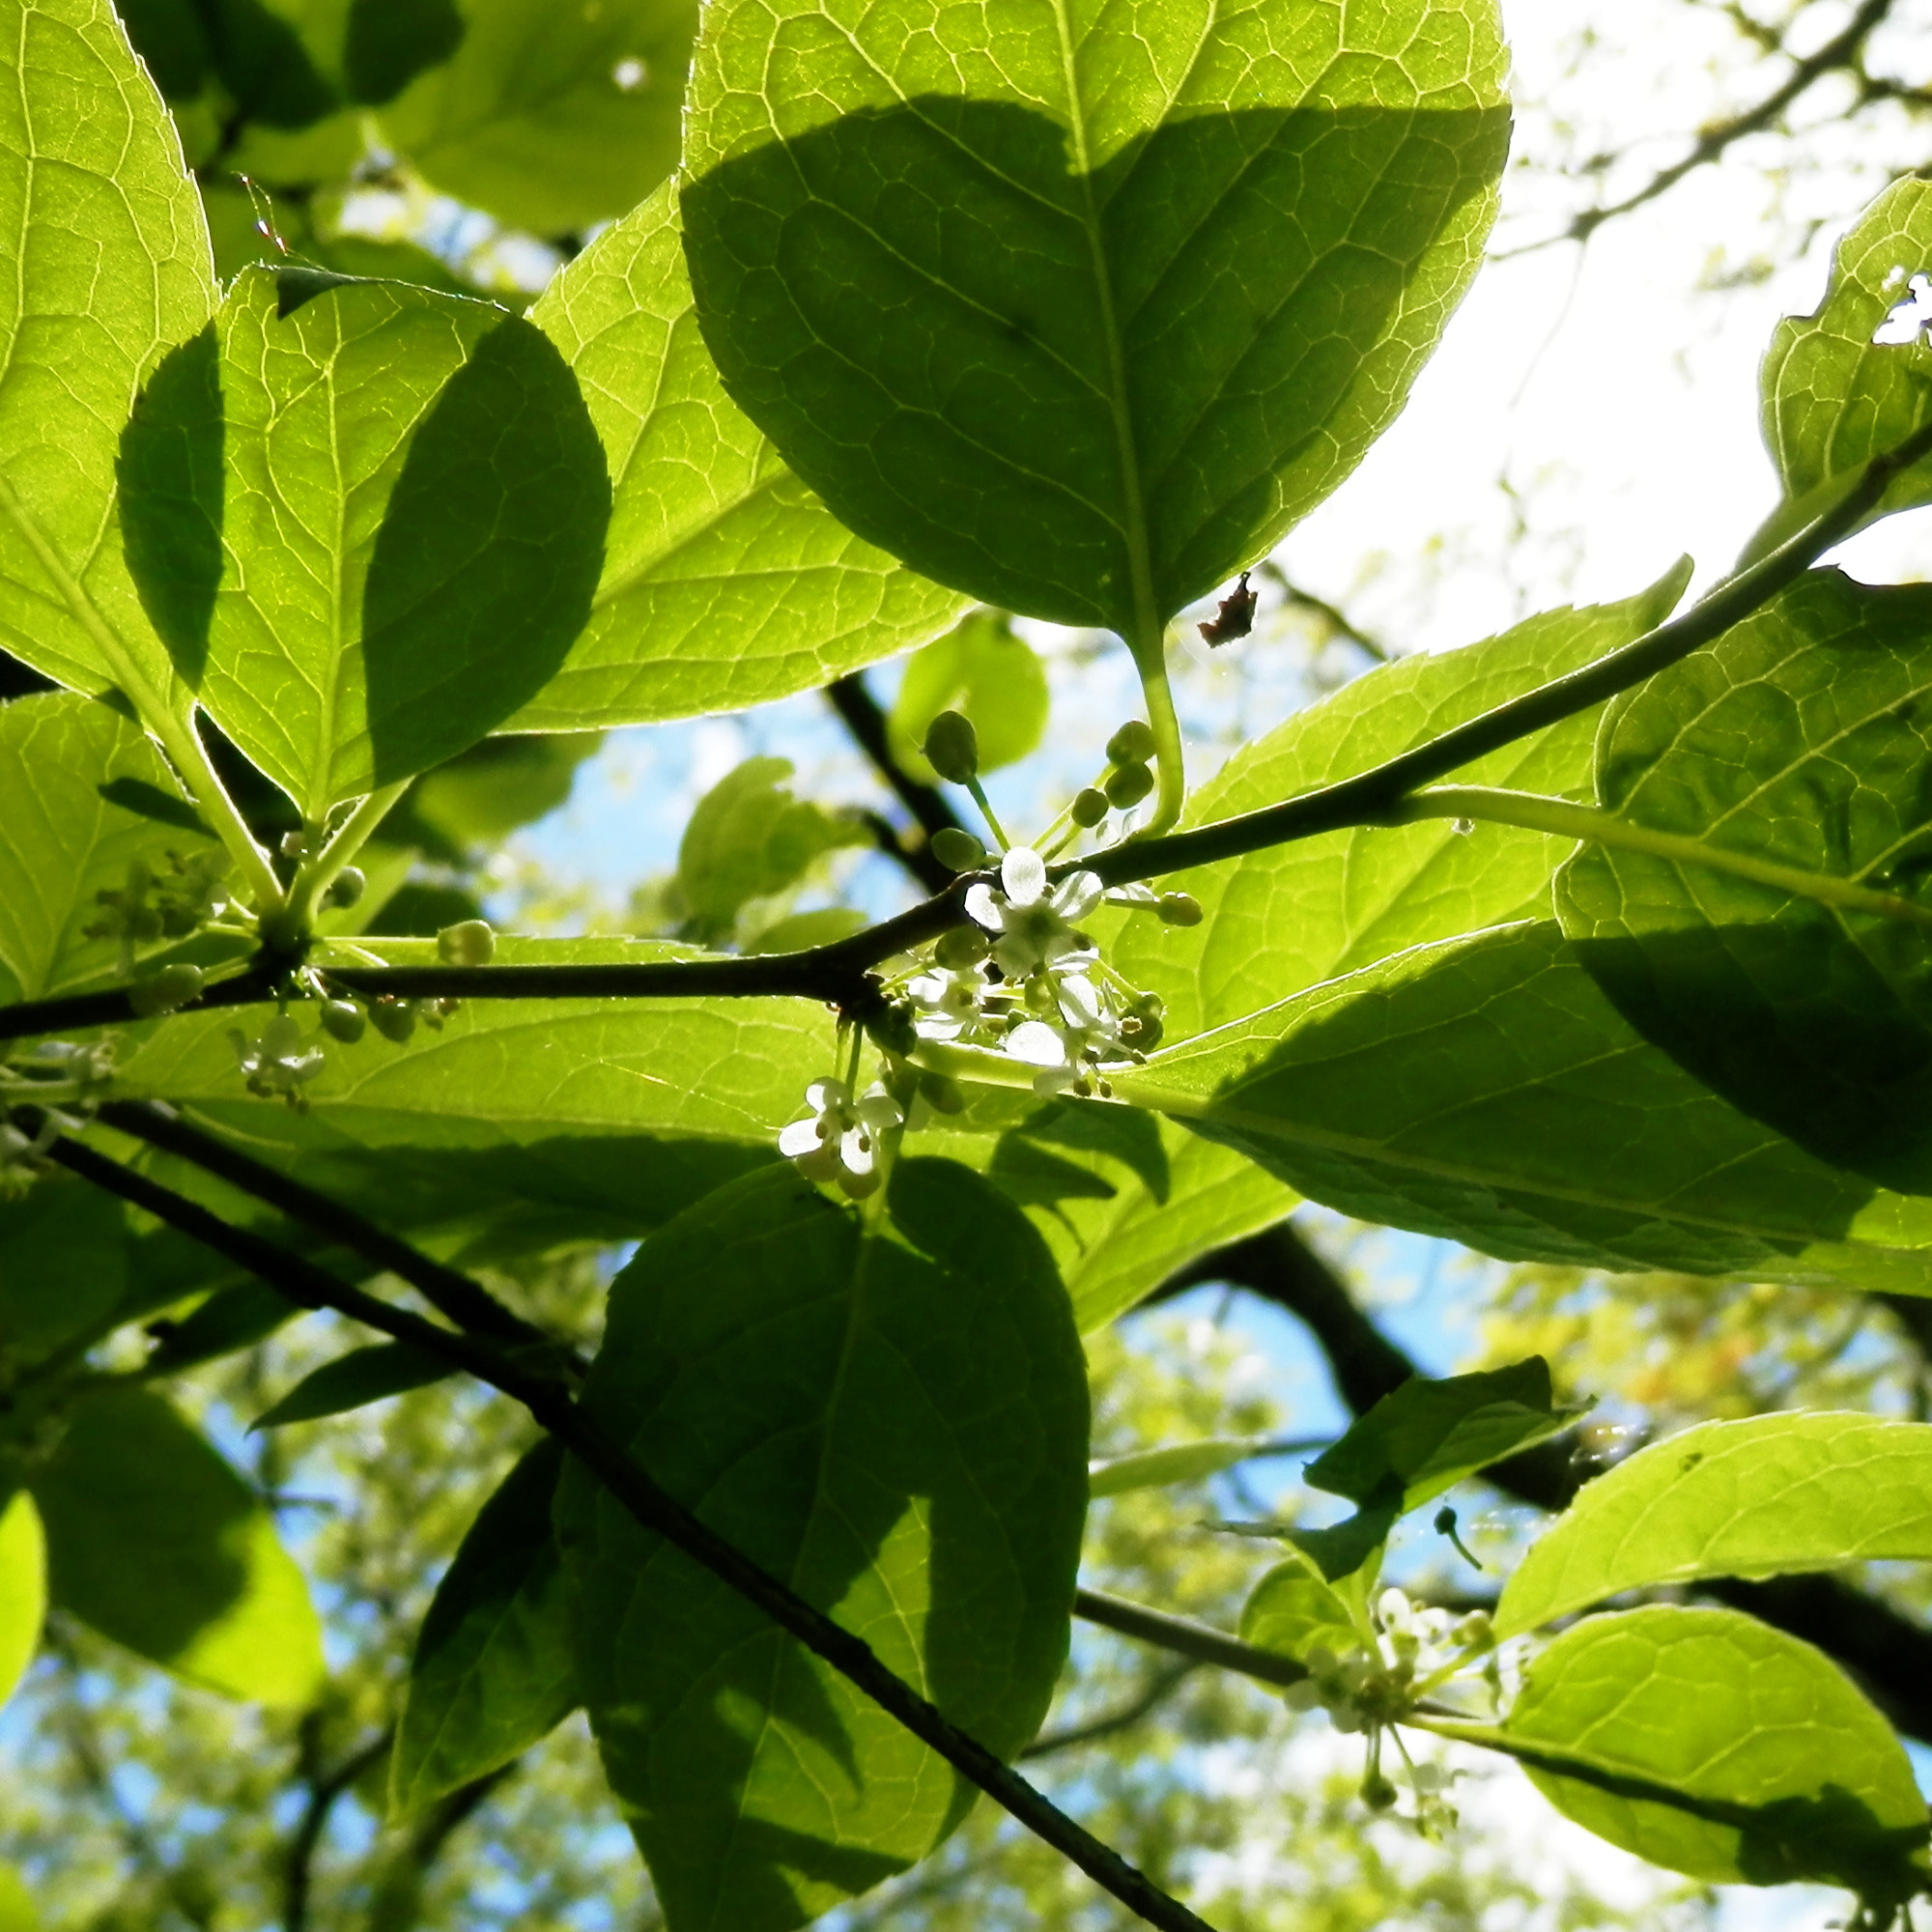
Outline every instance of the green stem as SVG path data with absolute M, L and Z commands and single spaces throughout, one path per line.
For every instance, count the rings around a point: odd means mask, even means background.
M 115 683 L 134 708 L 146 729 L 158 741 L 255 895 L 259 911 L 272 912 L 283 904 L 282 892 L 268 857 L 254 839 L 213 770 L 188 713 L 174 707 L 155 689 L 142 668 L 4 476 L 0 476 L 0 511 L 14 526 L 59 592 L 75 623 L 86 633 Z
M 304 927 L 313 923 L 327 892 L 407 791 L 411 781 L 403 780 L 378 789 L 363 797 L 320 851 L 302 862 L 289 890 L 289 903 L 292 914 Z
M 1694 838 L 1658 831 L 1591 808 L 1546 796 L 1480 786 L 1442 786 L 1424 789 L 1389 811 L 1387 822 L 1404 823 L 1438 817 L 1493 822 L 1647 854 L 1674 863 L 1724 872 L 1826 905 L 1932 926 L 1932 909 L 1896 895 L 1875 891 L 1834 875 L 1820 874 L 1716 846 Z
M 1011 843 L 992 807 L 978 777 L 968 777 L 965 782 L 999 848 L 1004 852 Z
M 1148 723 L 1154 738 L 1157 783 L 1153 815 L 1130 844 L 1167 833 L 1179 820 L 1185 801 L 1185 767 L 1181 734 L 1173 700 L 1167 664 L 1165 624 L 1156 624 L 1144 636 L 1130 641 L 1148 711 Z

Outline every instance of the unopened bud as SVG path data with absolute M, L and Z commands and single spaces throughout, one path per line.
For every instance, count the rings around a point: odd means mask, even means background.
M 990 942 L 978 925 L 961 925 L 951 928 L 939 938 L 934 949 L 934 957 L 937 964 L 948 969 L 956 971 L 968 968 L 985 958 L 990 949 Z
M 346 909 L 355 905 L 362 898 L 366 888 L 366 876 L 359 868 L 350 866 L 343 868 L 331 883 L 327 895 L 327 902 L 330 907 Z
M 1149 767 L 1141 763 L 1130 763 L 1119 766 L 1108 775 L 1104 782 L 1105 797 L 1115 806 L 1123 809 L 1136 805 L 1154 788 L 1154 779 Z
M 1176 892 L 1161 895 L 1156 910 L 1159 918 L 1165 923 L 1184 928 L 1200 924 L 1205 917 L 1201 903 L 1189 894 Z
M 479 919 L 463 921 L 440 929 L 437 936 L 439 956 L 446 964 L 468 967 L 479 967 L 489 964 L 494 954 L 496 937 L 492 926 L 485 921 Z
M 279 842 L 278 849 L 281 856 L 288 858 L 300 858 L 306 855 L 308 848 L 306 833 L 300 829 L 284 833 Z
M 1116 765 L 1144 764 L 1153 755 L 1156 748 L 1154 736 L 1149 724 L 1141 720 L 1132 720 L 1122 725 L 1109 740 L 1105 749 L 1107 757 Z
M 964 783 L 976 777 L 979 769 L 977 734 L 971 721 L 959 712 L 948 710 L 936 715 L 928 727 L 923 749 L 925 757 L 939 777 L 951 782 Z
M 415 1028 L 417 1015 L 414 1002 L 386 995 L 377 998 L 369 1009 L 369 1017 L 379 1034 L 393 1043 L 404 1043 L 411 1037 Z
M 151 1017 L 175 1010 L 200 996 L 205 980 L 201 969 L 191 964 L 176 963 L 161 967 L 158 971 L 135 982 L 128 990 L 129 1004 L 137 1017 Z
M 1076 794 L 1070 809 L 1070 815 L 1074 823 L 1084 829 L 1091 829 L 1100 823 L 1110 809 L 1108 796 L 1098 788 L 1088 786 Z
M 933 834 L 929 847 L 940 863 L 954 872 L 966 872 L 979 869 L 984 866 L 987 856 L 984 846 L 973 834 L 957 827 L 946 827 Z
M 321 1028 L 333 1038 L 343 1043 L 353 1044 L 361 1038 L 366 1029 L 367 1017 L 361 1008 L 352 1001 L 337 999 L 326 1001 L 322 1006 L 319 1017 Z
M 1377 1770 L 1365 1776 L 1359 1792 L 1364 1803 L 1373 1809 L 1385 1810 L 1396 1804 L 1399 1795 L 1396 1786 L 1384 1776 Z

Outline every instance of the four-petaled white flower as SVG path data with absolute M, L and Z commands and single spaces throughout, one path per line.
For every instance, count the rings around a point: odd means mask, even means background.
M 922 1038 L 952 1041 L 980 1018 L 986 998 L 992 988 L 982 963 L 976 963 L 959 969 L 936 964 L 908 982 L 905 990 L 917 1009 L 915 1028 Z
M 1005 853 L 1001 866 L 1002 892 L 980 883 L 969 890 L 964 907 L 969 917 L 995 937 L 991 956 L 1007 980 L 1019 981 L 1043 969 L 1052 970 L 1070 955 L 1089 955 L 1092 944 L 1075 926 L 1100 904 L 1104 888 L 1093 872 L 1075 871 L 1049 886 L 1044 863 L 1035 850 L 1016 846 Z
M 301 1090 L 323 1067 L 327 1056 L 318 1046 L 304 1049 L 298 1023 L 286 1012 L 270 1020 L 253 1042 L 238 1030 L 229 1030 L 228 1037 L 249 1092 L 261 1097 L 283 1096 L 299 1112 L 307 1105 Z
M 827 1076 L 808 1087 L 806 1098 L 814 1111 L 811 1117 L 791 1123 L 780 1132 L 779 1149 L 809 1180 L 836 1183 L 850 1199 L 863 1199 L 880 1184 L 875 1160 L 879 1136 L 903 1124 L 903 1112 L 883 1086 L 875 1083 L 855 1103 L 844 1081 Z

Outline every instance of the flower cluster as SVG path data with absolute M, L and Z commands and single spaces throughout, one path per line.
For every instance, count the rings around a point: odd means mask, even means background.
M 875 1191 L 880 1181 L 877 1158 L 881 1137 L 904 1123 L 904 1112 L 884 1086 L 875 1083 L 855 1101 L 846 1082 L 829 1076 L 813 1083 L 806 1094 L 813 1115 L 785 1126 L 779 1138 L 780 1150 L 809 1180 L 836 1183 L 850 1199 L 863 1199 Z
M 1081 869 L 1050 882 L 1043 858 L 1030 847 L 1014 846 L 1002 856 L 999 890 L 983 882 L 970 888 L 965 906 L 974 925 L 950 932 L 936 947 L 932 965 L 904 985 L 920 1038 L 999 1045 L 1008 1055 L 1037 1069 L 1033 1084 L 1043 1094 L 1106 1091 L 1100 1069 L 1136 1060 L 1158 1039 L 1158 1002 L 1126 988 L 1100 959 L 1094 941 L 1079 927 L 1106 896 L 1098 877 Z
M 40 1041 L 26 1057 L 0 1067 L 0 1198 L 28 1187 L 41 1158 L 58 1135 L 80 1131 L 94 1100 L 112 1078 L 115 1043 L 109 1038 L 84 1044 L 59 1040 Z M 24 1106 L 35 1110 L 17 1119 L 10 1109 Z
M 1399 1722 L 1422 1696 L 1477 1659 L 1490 1657 L 1495 1644 L 1488 1613 L 1476 1610 L 1459 1618 L 1442 1609 L 1415 1606 L 1402 1590 L 1383 1590 L 1376 1605 L 1377 1639 L 1343 1655 L 1318 1647 L 1305 1656 L 1310 1677 L 1283 1692 L 1285 1700 L 1294 1710 L 1324 1709 L 1335 1728 L 1346 1734 L 1367 1734 L 1372 1759 L 1363 1796 L 1379 1809 L 1395 1804 L 1398 1793 L 1379 1771 L 1379 1733 Z M 1417 1805 L 1412 1822 L 1431 1837 L 1455 1826 L 1456 1813 L 1443 1794 L 1448 1780 L 1436 1766 L 1412 1765 L 1407 1768 Z
M 112 938 L 120 942 L 124 974 L 132 972 L 135 948 L 160 940 L 184 938 L 225 909 L 228 901 L 220 884 L 223 862 L 218 854 L 197 853 L 185 861 L 170 850 L 167 871 L 158 875 L 141 859 L 129 862 L 121 888 L 100 890 L 95 896 L 103 911 L 82 930 L 87 938 Z

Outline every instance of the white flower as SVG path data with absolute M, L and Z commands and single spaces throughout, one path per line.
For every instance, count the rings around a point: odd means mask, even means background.
M 952 1040 L 980 1018 L 984 1000 L 991 987 L 982 963 L 954 969 L 938 965 L 909 981 L 905 990 L 919 1010 L 914 1025 L 921 1037 L 938 1040 Z
M 300 1090 L 325 1065 L 326 1054 L 318 1047 L 303 1048 L 298 1024 L 290 1014 L 279 1014 L 268 1022 L 259 1037 L 251 1042 L 239 1030 L 229 1030 L 228 1037 L 249 1092 L 261 1097 L 283 1096 L 299 1112 L 307 1103 Z
M 1005 854 L 1000 867 L 1004 894 L 982 884 L 970 889 L 965 903 L 969 918 L 997 936 L 991 952 L 1005 978 L 1018 981 L 1070 954 L 1086 952 L 1089 943 L 1074 927 L 1100 903 L 1104 891 L 1096 875 L 1086 871 L 1072 872 L 1048 888 L 1044 863 L 1031 848 L 1013 847 Z
M 874 1191 L 878 1184 L 875 1161 L 877 1137 L 903 1124 L 903 1112 L 883 1086 L 875 1083 L 855 1103 L 845 1083 L 830 1076 L 808 1087 L 806 1098 L 814 1111 L 810 1118 L 790 1123 L 780 1133 L 779 1148 L 804 1177 L 815 1182 L 835 1182 L 849 1198 L 861 1199 Z

